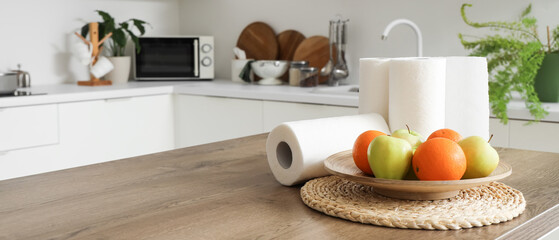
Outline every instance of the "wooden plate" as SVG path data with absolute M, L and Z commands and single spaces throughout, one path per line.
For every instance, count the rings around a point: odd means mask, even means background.
M 511 166 L 501 161 L 497 167 L 490 176 L 482 178 L 448 181 L 430 181 L 408 180 L 396 180 L 377 178 L 369 176 L 364 173 L 356 167 L 352 157 L 352 150 L 347 150 L 330 156 L 324 162 L 325 169 L 329 172 L 340 177 L 366 185 L 372 186 L 375 192 L 382 195 L 394 198 L 416 200 L 430 200 L 450 198 L 456 196 L 460 190 L 467 189 L 502 179 L 510 175 L 513 172 Z
M 302 41 L 295 51 L 293 58 L 293 61 L 309 61 L 309 66 L 318 68 L 318 71 L 326 65 L 330 58 L 329 43 L 329 38 L 322 36 L 312 36 Z M 319 83 L 324 83 L 328 80 L 328 76 L 319 76 Z
M 239 36 L 236 46 L 245 51 L 247 59 L 264 60 L 276 60 L 278 55 L 278 43 L 276 37 L 276 35 L 271 27 L 265 23 L 261 22 L 254 22 L 245 27 Z

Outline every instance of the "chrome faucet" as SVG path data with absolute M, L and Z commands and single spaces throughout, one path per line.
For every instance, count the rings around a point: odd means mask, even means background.
M 387 25 L 381 37 L 382 40 L 386 40 L 388 37 L 388 35 L 392 28 L 398 25 L 403 24 L 409 25 L 415 32 L 417 37 L 417 53 L 418 57 L 422 57 L 422 35 L 420 30 L 418 26 L 413 22 L 407 19 L 396 19 Z

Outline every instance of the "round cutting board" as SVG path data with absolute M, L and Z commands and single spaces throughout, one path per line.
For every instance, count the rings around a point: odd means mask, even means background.
M 302 41 L 296 49 L 293 57 L 293 61 L 309 61 L 309 66 L 318 68 L 318 71 L 326 65 L 329 60 L 330 56 L 329 49 L 329 38 L 322 36 L 312 36 Z M 319 76 L 319 83 L 324 83 L 328 80 L 328 76 Z
M 305 38 L 303 34 L 295 30 L 285 30 L 277 35 L 277 39 L 279 47 L 279 51 L 278 60 L 283 60 L 292 61 L 295 51 L 300 44 Z M 289 75 L 287 71 L 280 79 L 284 81 L 288 83 Z
M 278 55 L 278 44 L 275 33 L 271 27 L 265 23 L 261 22 L 255 22 L 250 24 L 244 28 L 239 36 L 236 46 L 245 51 L 247 59 L 264 60 L 276 60 Z
M 305 40 L 305 36 L 301 33 L 295 30 L 287 30 L 282 32 L 277 35 L 277 39 L 279 47 L 279 53 L 278 60 L 283 60 L 292 61 L 295 51 L 302 41 Z

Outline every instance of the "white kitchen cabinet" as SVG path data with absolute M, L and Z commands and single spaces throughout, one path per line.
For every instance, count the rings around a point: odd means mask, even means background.
M 172 96 L 168 95 L 157 95 L 153 96 L 131 97 L 60 104 L 61 134 L 61 144 L 68 149 L 64 157 L 74 159 L 74 163 L 82 165 L 113 160 L 174 149 L 173 113 Z M 88 156 L 84 156 L 83 152 L 88 152 Z
M 0 180 L 43 172 L 47 169 L 51 170 L 55 169 L 46 161 L 45 156 L 51 156 L 55 155 L 59 140 L 58 121 L 58 108 L 56 104 L 50 104 L 46 105 L 41 105 L 21 107 L 4 108 L 0 109 Z
M 56 104 L 43 105 L 20 107 L 4 108 L 0 108 L 0 152 L 18 149 L 33 147 L 58 143 L 58 109 Z
M 25 176 L 67 168 L 67 165 L 62 164 L 62 160 L 59 155 L 62 150 L 59 144 L 52 145 L 47 145 L 22 149 L 0 152 L 0 180 L 1 180 Z
M 255 100 L 188 95 L 176 95 L 175 110 L 175 115 L 176 139 L 177 147 L 184 147 L 252 135 L 271 131 L 274 127 L 283 122 L 338 116 L 357 114 L 357 107 L 345 107 L 309 104 Z
M 52 159 L 49 160 L 61 168 L 67 168 L 102 162 L 108 160 L 107 151 L 109 145 L 106 138 L 106 107 L 103 99 L 92 101 L 76 102 L 59 104 L 60 120 L 60 151 L 55 158 L 59 161 Z
M 104 100 L 105 110 L 105 138 L 108 145 L 106 152 L 109 160 L 113 160 L 141 155 L 174 149 L 174 128 L 173 99 L 172 95 L 158 95 L 152 96 L 109 99 Z
M 495 147 L 508 147 L 509 145 L 509 126 L 507 123 L 506 125 L 501 123 L 499 119 L 494 118 L 490 118 L 489 121 L 489 135 L 493 134 L 493 138 L 491 140 L 490 144 Z
M 196 145 L 229 139 L 261 133 L 263 132 L 262 121 L 262 101 L 230 98 L 184 95 L 176 95 L 175 109 L 176 139 L 177 147 L 183 147 Z
M 559 124 L 557 123 L 542 122 L 525 125 L 529 121 L 509 120 L 510 132 L 509 147 L 514 148 L 559 153 L 559 142 L 557 139 L 557 135 L 559 132 Z
M 325 105 L 294 103 L 283 102 L 265 101 L 263 103 L 263 118 L 264 132 L 269 132 L 276 126 L 284 122 L 293 121 L 313 119 L 331 117 L 353 115 L 358 114 L 358 107 L 346 107 Z
M 56 110 L 54 117 L 49 115 L 54 121 L 36 115 L 50 111 L 40 108 L 36 108 L 31 122 L 42 127 L 36 131 L 50 136 L 53 130 L 56 134 L 56 142 L 50 145 L 24 148 L 0 152 L 0 180 L 80 166 L 174 149 L 173 99 L 171 95 L 160 95 L 104 100 L 87 101 L 56 104 L 52 106 Z M 23 121 L 18 125 L 11 125 L 15 129 L 24 129 L 29 128 L 29 122 Z M 30 142 L 35 142 L 29 132 L 22 131 L 29 136 L 21 136 Z M 46 122 L 52 123 L 47 126 L 42 124 Z M 33 107 L 44 107 L 40 105 Z

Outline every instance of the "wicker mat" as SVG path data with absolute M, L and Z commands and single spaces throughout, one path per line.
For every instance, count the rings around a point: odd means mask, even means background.
M 469 228 L 495 224 L 513 219 L 524 211 L 526 202 L 521 192 L 502 183 L 496 182 L 462 191 L 456 196 L 449 199 L 422 201 L 393 199 L 374 193 L 372 187 L 363 185 L 334 176 L 329 176 L 308 181 L 301 189 L 301 196 L 304 203 L 310 207 L 326 214 L 356 222 L 398 228 L 425 229 L 434 229 L 443 230 Z

